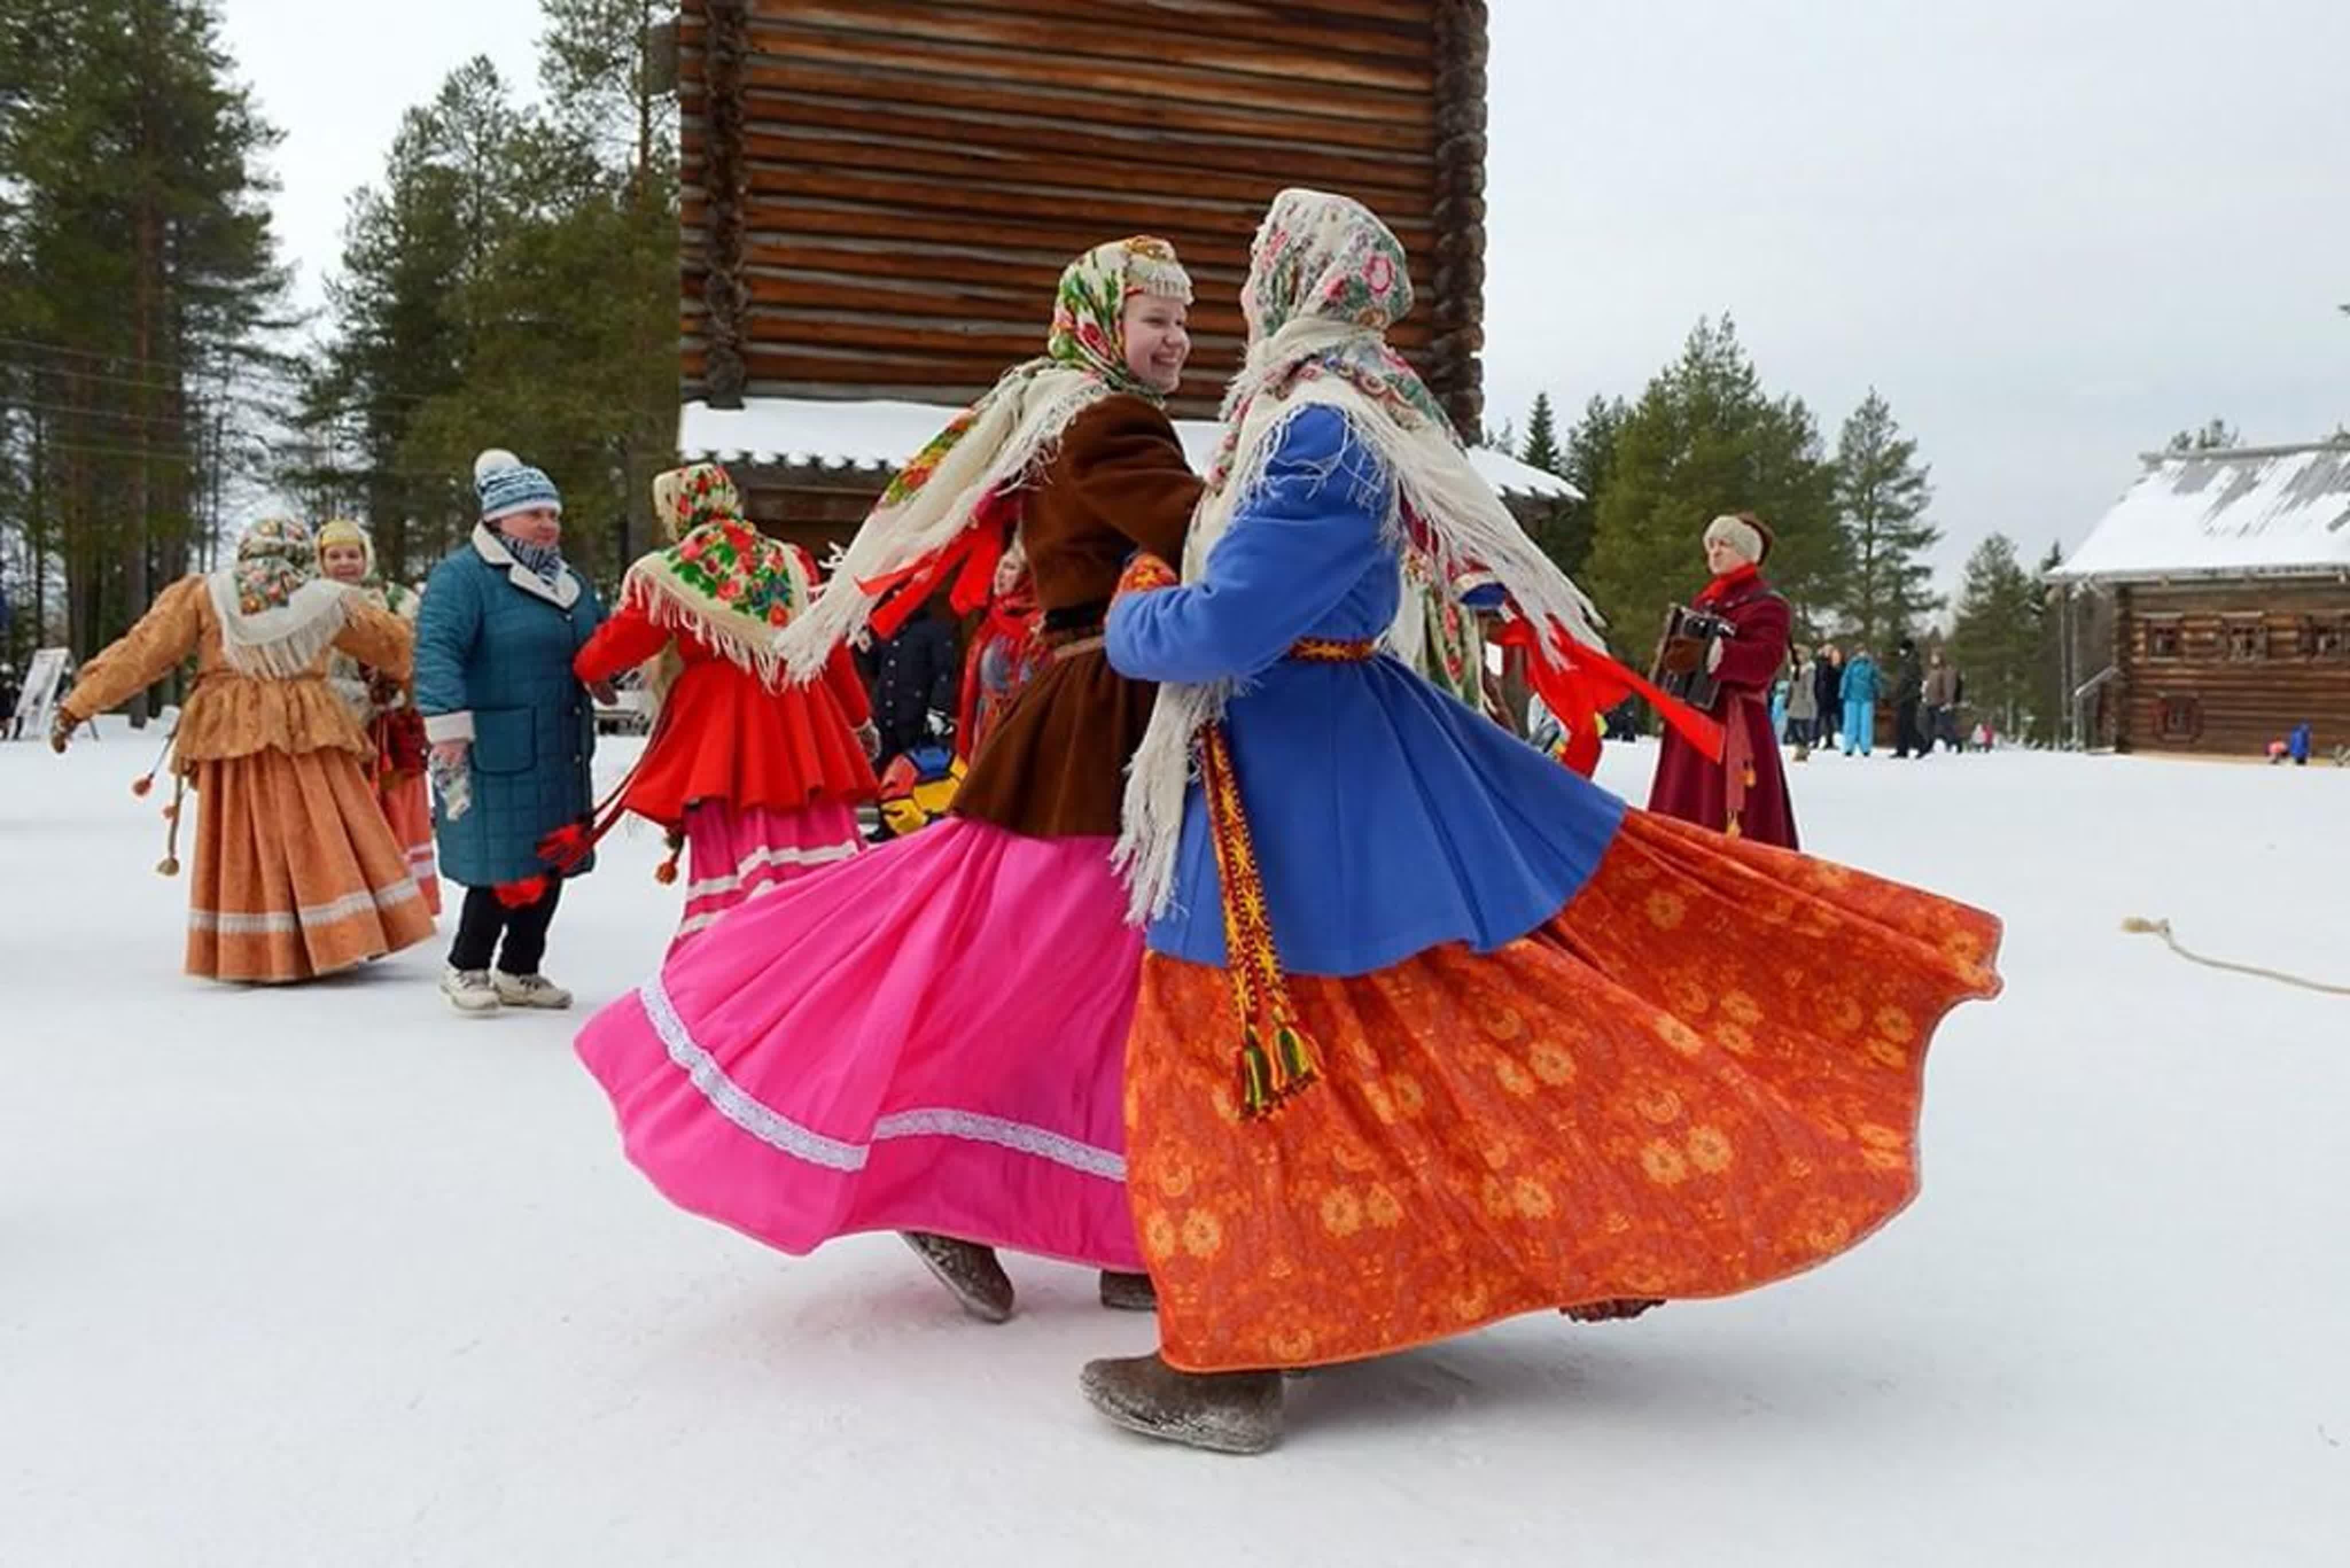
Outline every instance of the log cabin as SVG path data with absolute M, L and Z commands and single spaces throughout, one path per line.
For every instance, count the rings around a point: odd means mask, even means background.
M 2081 695 L 2083 742 L 2126 751 L 2259 756 L 2299 723 L 2310 722 L 2321 754 L 2350 743 L 2350 441 L 2146 455 L 2143 473 L 2064 563 L 2047 575 L 2069 620 L 2105 631 L 2106 663 L 2073 684 Z
M 1471 443 L 1482 421 L 1486 7 L 1482 0 L 1134 0 L 1080 26 L 1056 0 L 683 0 L 677 35 L 682 190 L 681 451 L 729 462 L 761 526 L 822 552 L 851 535 L 899 462 L 1013 362 L 1041 351 L 1054 286 L 1066 259 L 1101 241 L 1146 231 L 1173 241 L 1196 281 L 1194 360 L 1175 411 L 1196 462 L 1204 462 L 1219 392 L 1239 363 L 1244 335 L 1237 302 L 1252 234 L 1271 196 L 1291 183 L 1345 191 L 1380 211 L 1409 251 L 1419 305 L 1393 333 Z M 1570 487 L 1494 452 L 1478 460 L 1513 505 L 1526 514 L 1565 504 Z

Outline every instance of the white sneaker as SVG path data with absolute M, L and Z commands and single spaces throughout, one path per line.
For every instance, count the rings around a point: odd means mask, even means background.
M 469 1016 L 487 1016 L 500 1011 L 501 996 L 487 971 L 460 971 L 452 967 L 445 970 L 440 984 L 441 992 L 461 1013 Z
M 505 1006 L 555 1010 L 569 1009 L 573 1002 L 572 993 L 537 974 L 515 976 L 498 970 L 491 975 L 496 999 Z

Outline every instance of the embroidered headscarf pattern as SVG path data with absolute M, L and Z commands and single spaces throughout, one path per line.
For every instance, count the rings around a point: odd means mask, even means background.
M 754 670 L 771 688 L 780 680 L 780 659 L 774 636 L 806 609 L 813 597 L 812 571 L 802 551 L 761 533 L 746 517 L 739 491 L 725 468 L 712 462 L 664 472 L 653 481 L 652 493 L 663 527 L 675 543 L 632 564 L 622 587 L 621 607 L 641 608 L 655 624 L 675 630 L 691 629 L 739 666 Z
M 923 598 L 951 574 L 975 590 L 969 608 L 977 608 L 993 569 L 993 558 L 962 560 L 982 517 L 993 517 L 1003 498 L 1032 478 L 1072 420 L 1093 403 L 1118 392 L 1162 402 L 1164 397 L 1127 369 L 1121 321 L 1127 302 L 1139 294 L 1189 303 L 1192 287 L 1170 244 L 1159 238 L 1137 236 L 1094 247 L 1069 264 L 1060 277 L 1045 353 L 1009 369 L 983 397 L 954 418 L 904 464 L 858 530 L 812 612 L 796 619 L 777 640 L 795 680 L 813 679 L 840 642 L 862 638 L 885 598 Z

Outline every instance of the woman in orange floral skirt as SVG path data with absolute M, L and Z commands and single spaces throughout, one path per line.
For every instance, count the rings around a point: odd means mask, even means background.
M 1410 303 L 1400 247 L 1370 212 L 1346 199 L 1295 191 L 1278 197 L 1257 239 L 1244 305 L 1252 347 L 1186 551 L 1183 578 L 1146 558 L 1131 566 L 1106 628 L 1111 662 L 1128 677 L 1166 683 L 1131 779 L 1120 851 L 1150 933 L 1126 1072 L 1129 1195 L 1159 1303 L 1160 1353 L 1087 1368 L 1086 1394 L 1114 1422 L 1157 1438 L 1231 1452 L 1266 1449 L 1281 1432 L 1281 1370 L 1379 1355 L 1537 1309 L 1606 1317 L 1660 1298 L 1721 1296 L 1789 1276 L 1855 1246 L 1913 1198 L 1925 1046 L 1951 1005 L 1996 992 L 1997 921 L 1977 910 L 1820 861 L 1637 811 L 1442 698 L 1378 644 L 1398 610 L 1400 557 L 1419 553 L 1432 581 L 1490 580 L 1548 659 L 1574 663 L 1593 636 L 1587 607 L 1475 477 L 1433 398 L 1380 336 Z

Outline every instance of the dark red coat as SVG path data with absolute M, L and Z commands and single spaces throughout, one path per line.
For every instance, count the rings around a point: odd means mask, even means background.
M 1715 672 L 1721 691 L 1708 713 L 1721 721 L 1728 734 L 1724 763 L 1712 762 L 1670 730 L 1666 730 L 1648 809 L 1721 831 L 1729 827 L 1731 767 L 1751 769 L 1737 826 L 1741 836 L 1763 843 L 1798 848 L 1797 832 L 1781 756 L 1770 722 L 1768 690 L 1789 653 L 1791 616 L 1788 605 L 1757 574 L 1742 573 L 1717 581 L 1697 597 L 1696 607 L 1728 618 L 1734 630 L 1722 645 L 1722 658 Z

